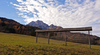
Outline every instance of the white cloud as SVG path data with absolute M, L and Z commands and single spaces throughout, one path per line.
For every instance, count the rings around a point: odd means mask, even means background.
M 23 2 L 23 0 L 16 0 L 19 2 Z
M 100 24 L 95 24 L 97 26 L 94 26 L 94 22 L 95 23 L 100 23 L 100 0 L 94 0 L 96 1 L 88 0 L 82 0 L 84 1 L 80 0 L 79 1 L 75 0 L 65 0 L 65 3 L 63 4 L 59 4 L 59 1 L 55 0 L 46 0 L 48 1 L 46 4 L 45 0 L 25 0 L 27 1 L 20 0 L 16 0 L 20 3 L 18 4 L 16 4 L 10 3 L 14 5 L 16 9 L 18 9 L 20 13 L 18 14 L 21 15 L 24 19 L 25 17 L 25 20 L 26 24 L 32 21 L 41 20 L 50 25 L 51 24 L 52 24 L 64 27 L 74 27 L 89 26 L 93 26 L 93 34 L 97 35 L 96 34 L 96 31 L 98 31 L 94 28 L 97 28 L 100 29 L 100 28 L 98 28 L 98 26 Z M 33 14 L 31 18 L 29 15 L 28 15 L 26 14 Z M 100 34 L 100 31 L 99 32 Z
M 96 0 L 95 4 L 95 8 L 96 10 L 100 10 L 100 0 Z
M 52 0 L 46 0 L 49 1 L 54 1 Z

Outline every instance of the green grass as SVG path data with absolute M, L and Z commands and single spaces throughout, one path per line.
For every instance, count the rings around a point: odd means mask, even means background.
M 81 44 L 77 43 L 67 42 L 68 45 L 66 46 L 64 45 L 64 41 L 59 41 L 50 39 L 50 44 L 46 44 L 48 43 L 46 38 L 38 38 L 38 43 L 34 42 L 37 41 L 34 39 L 37 39 L 33 36 L 23 35 L 19 34 L 5 33 L 0 33 L 0 55 L 100 55 L 100 45 L 94 45 L 90 46 L 93 48 L 89 49 L 89 46 L 86 44 Z

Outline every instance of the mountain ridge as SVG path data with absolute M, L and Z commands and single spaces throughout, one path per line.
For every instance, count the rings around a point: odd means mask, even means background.
M 38 27 L 42 29 L 62 29 L 62 27 L 61 26 L 57 26 L 52 24 L 50 26 L 42 21 L 38 20 L 37 21 L 33 21 L 26 25 L 28 25 Z

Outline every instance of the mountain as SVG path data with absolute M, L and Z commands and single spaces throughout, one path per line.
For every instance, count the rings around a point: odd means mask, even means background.
M 33 27 L 28 25 L 23 25 L 19 23 L 14 20 L 5 18 L 4 17 L 0 17 L 0 32 L 14 33 L 22 34 L 31 35 L 35 35 L 35 30 L 37 29 L 41 29 L 37 27 Z
M 42 29 L 61 29 L 63 27 L 57 26 L 56 26 L 52 24 L 50 26 L 42 21 L 38 20 L 37 21 L 33 21 L 26 25 L 28 25 L 38 27 Z
M 27 25 L 38 27 L 42 29 L 47 29 L 47 27 L 49 27 L 47 24 L 42 21 L 38 20 L 36 22 L 34 21 L 31 22 Z
M 62 27 L 60 26 L 56 26 L 52 24 L 46 29 L 62 29 Z

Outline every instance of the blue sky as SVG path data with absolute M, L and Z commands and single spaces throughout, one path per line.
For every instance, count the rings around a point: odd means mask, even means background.
M 100 36 L 100 2 L 99 4 L 100 0 L 0 0 L 0 17 L 5 17 L 11 19 L 13 19 L 21 23 L 22 24 L 26 24 L 32 21 L 41 20 L 49 25 L 52 24 L 59 26 L 61 26 L 65 28 L 72 27 L 82 27 L 91 26 L 93 27 L 93 31 L 92 34 L 95 35 Z
M 7 17 L 5 18 L 16 20 L 16 21 L 22 23 L 20 24 L 25 24 L 24 18 L 23 18 L 19 16 L 18 17 L 18 12 L 17 14 L 18 10 L 16 10 L 14 6 L 11 4 L 10 5 L 11 2 L 19 4 L 18 3 L 16 0 L 0 0 L 0 17 Z

